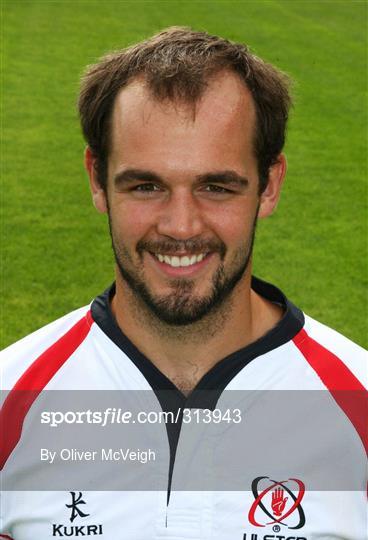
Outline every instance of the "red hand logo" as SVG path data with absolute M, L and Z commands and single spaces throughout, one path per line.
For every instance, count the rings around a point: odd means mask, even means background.
M 281 516 L 286 504 L 288 497 L 284 497 L 284 490 L 281 488 L 276 488 L 272 493 L 272 503 L 271 501 L 272 510 L 275 516 Z

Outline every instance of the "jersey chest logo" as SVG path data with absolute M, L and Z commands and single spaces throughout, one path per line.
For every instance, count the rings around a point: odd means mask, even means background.
M 263 535 L 256 533 L 244 533 L 243 540 L 308 540 L 303 536 L 290 536 L 289 530 L 297 530 L 302 528 L 306 522 L 304 511 L 301 503 L 305 493 L 305 485 L 301 480 L 294 478 L 290 478 L 286 480 L 275 480 L 265 476 L 259 476 L 252 481 L 251 488 L 254 498 L 254 500 L 248 512 L 248 522 L 255 527 L 262 528 L 272 528 L 272 532 L 277 534 L 269 534 L 270 529 Z
M 72 491 L 70 494 L 72 499 L 70 503 L 64 505 L 71 511 L 69 519 L 71 525 L 59 524 L 52 524 L 52 537 L 71 537 L 103 535 L 103 524 L 97 524 L 83 523 L 74 524 L 74 519 L 84 519 L 90 516 L 90 514 L 82 510 L 80 506 L 86 505 L 82 492 L 76 492 Z
M 305 491 L 304 483 L 300 480 L 293 478 L 287 480 L 277 481 L 264 476 L 261 476 L 254 479 L 251 487 L 253 495 L 255 499 L 250 509 L 248 516 L 249 521 L 252 525 L 260 527 L 268 525 L 281 524 L 291 529 L 301 529 L 305 524 L 305 516 L 301 504 Z M 289 525 L 289 519 L 295 516 L 296 513 L 298 517 L 297 520 L 293 519 L 293 524 Z M 264 480 L 268 481 L 269 485 L 265 485 Z M 259 485 L 263 483 L 263 487 L 259 489 Z

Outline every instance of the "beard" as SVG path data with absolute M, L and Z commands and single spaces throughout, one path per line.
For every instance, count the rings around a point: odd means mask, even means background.
M 245 244 L 236 251 L 229 268 L 225 269 L 224 261 L 227 250 L 226 245 L 220 240 L 208 240 L 210 241 L 192 239 L 187 241 L 166 240 L 160 241 L 138 241 L 136 249 L 141 262 L 141 267 L 137 269 L 127 248 L 122 242 L 117 240 L 113 230 L 111 219 L 109 214 L 109 226 L 115 260 L 121 276 L 129 287 L 135 297 L 140 300 L 150 313 L 162 322 L 172 326 L 181 326 L 193 324 L 220 309 L 230 297 L 235 287 L 247 270 L 252 254 L 258 211 L 253 222 L 251 231 Z M 212 277 L 209 292 L 201 296 L 195 294 L 196 280 L 184 278 L 168 280 L 171 292 L 164 294 L 154 294 L 146 283 L 143 268 L 143 255 L 145 251 L 152 253 L 178 252 L 197 253 L 210 253 L 217 252 L 220 257 L 220 265 Z

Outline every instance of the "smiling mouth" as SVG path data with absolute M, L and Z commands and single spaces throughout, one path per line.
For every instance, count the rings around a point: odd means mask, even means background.
M 193 265 L 197 264 L 203 260 L 209 253 L 204 253 L 189 255 L 180 256 L 176 256 L 166 255 L 158 253 L 153 253 L 154 257 L 158 259 L 159 262 L 163 263 L 175 268 L 182 267 L 189 267 Z

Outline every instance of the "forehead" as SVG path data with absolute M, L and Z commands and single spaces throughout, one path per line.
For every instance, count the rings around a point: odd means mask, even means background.
M 226 154 L 228 158 L 236 160 L 241 155 L 252 153 L 254 128 L 256 116 L 254 103 L 250 92 L 238 75 L 224 70 L 211 79 L 204 93 L 195 104 L 190 104 L 165 100 L 158 101 L 152 95 L 144 79 L 136 79 L 120 91 L 115 100 L 112 118 L 110 156 L 112 161 L 125 161 L 138 155 L 142 161 L 163 160 L 169 161 L 175 154 L 176 164 L 179 159 L 193 161 L 203 159 L 204 155 L 214 159 Z

